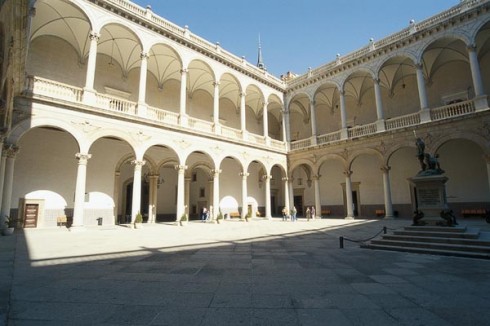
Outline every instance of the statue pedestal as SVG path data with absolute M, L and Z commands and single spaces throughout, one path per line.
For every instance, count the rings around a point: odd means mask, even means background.
M 447 203 L 445 184 L 449 178 L 439 174 L 434 175 L 419 175 L 408 179 L 412 186 L 412 202 L 415 212 L 414 221 L 414 225 L 443 225 L 452 226 L 455 222 L 448 221 L 447 216 L 450 212 Z

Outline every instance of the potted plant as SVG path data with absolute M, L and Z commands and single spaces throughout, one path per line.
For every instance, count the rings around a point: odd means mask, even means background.
M 2 235 L 12 235 L 14 231 L 15 225 L 15 221 L 14 219 L 7 216 L 5 218 L 5 228 L 2 229 Z
M 184 215 L 183 213 L 180 219 L 180 226 L 182 226 L 186 225 L 188 221 L 188 217 L 187 214 L 184 213 Z
M 135 218 L 134 224 L 134 228 L 142 228 L 142 224 L 143 220 L 142 214 L 139 212 L 138 212 Z

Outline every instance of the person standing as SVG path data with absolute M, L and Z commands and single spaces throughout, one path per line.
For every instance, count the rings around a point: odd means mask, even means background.
M 311 217 L 311 212 L 309 207 L 307 207 L 306 211 L 306 215 L 307 221 L 309 221 Z
M 283 221 L 287 221 L 289 212 L 288 208 L 285 206 L 282 211 L 282 213 Z
M 201 217 L 201 222 L 205 222 L 207 218 L 208 215 L 207 208 L 205 207 L 202 208 Z
M 311 209 L 311 217 L 314 221 L 316 215 L 316 211 L 314 206 L 312 206 Z
M 293 222 L 297 221 L 297 211 L 294 205 L 291 210 L 291 221 Z

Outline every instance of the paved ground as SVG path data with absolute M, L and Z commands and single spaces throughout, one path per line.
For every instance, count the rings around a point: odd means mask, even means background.
M 180 227 L 169 224 L 147 225 L 142 229 L 96 227 L 80 233 L 72 233 L 63 228 L 18 231 L 15 236 L 0 238 L 0 312 L 8 313 L 8 325 L 312 325 L 482 325 L 490 323 L 490 261 L 360 249 L 356 243 L 346 242 L 344 249 L 339 249 L 339 235 L 354 239 L 365 239 L 377 233 L 385 226 L 394 229 L 410 224 L 408 220 L 367 221 L 321 220 L 313 221 L 283 222 L 278 219 L 271 221 L 254 220 L 250 222 L 226 221 L 218 225 L 196 222 Z M 490 227 L 482 219 L 459 223 Z

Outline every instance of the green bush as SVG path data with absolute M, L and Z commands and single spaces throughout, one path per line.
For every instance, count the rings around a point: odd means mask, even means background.
M 135 223 L 141 223 L 143 222 L 143 218 L 141 213 L 139 212 L 138 212 L 135 218 Z

